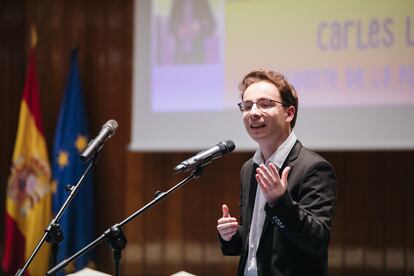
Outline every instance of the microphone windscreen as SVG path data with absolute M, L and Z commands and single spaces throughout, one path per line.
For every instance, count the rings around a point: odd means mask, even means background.
M 108 120 L 105 124 L 106 127 L 111 128 L 109 129 L 113 132 L 115 132 L 118 127 L 118 124 L 116 120 L 112 119 Z
M 232 152 L 235 148 L 235 145 L 233 141 L 229 140 L 228 140 L 226 141 L 225 142 L 228 152 L 227 150 L 227 154 L 228 153 Z

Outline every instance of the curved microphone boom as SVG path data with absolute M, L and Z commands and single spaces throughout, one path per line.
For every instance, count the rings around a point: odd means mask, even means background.
M 82 161 L 89 161 L 95 154 L 95 153 L 100 151 L 104 144 L 115 132 L 118 127 L 118 123 L 115 120 L 111 119 L 106 122 L 102 127 L 101 131 L 99 133 L 94 139 L 90 141 L 86 148 L 82 153 L 80 157 Z
M 213 160 L 233 151 L 235 149 L 235 145 L 233 141 L 228 140 L 219 143 L 211 148 L 200 152 L 194 156 L 182 162 L 174 168 L 174 172 L 183 172 L 194 169 L 198 167 L 202 167 L 208 164 Z

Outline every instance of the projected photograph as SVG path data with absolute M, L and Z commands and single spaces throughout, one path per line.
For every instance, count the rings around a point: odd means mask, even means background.
M 153 2 L 152 16 L 153 34 L 152 40 L 155 50 L 153 54 L 152 71 L 152 111 L 157 112 L 165 112 L 176 111 L 187 112 L 197 110 L 212 110 L 222 108 L 223 104 L 223 80 L 224 76 L 223 53 L 224 24 L 223 15 L 223 0 L 158 0 Z
M 157 47 L 157 65 L 170 64 L 191 64 L 214 63 L 219 62 L 219 40 L 220 36 L 216 29 L 216 20 L 209 0 L 173 0 L 171 4 L 169 12 L 164 16 L 157 16 L 156 21 Z

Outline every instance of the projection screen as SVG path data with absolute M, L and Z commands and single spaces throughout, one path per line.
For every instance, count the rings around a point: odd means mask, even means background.
M 305 145 L 316 150 L 341 150 L 414 149 L 414 1 L 390 0 L 363 1 L 357 0 L 338 1 L 230 0 L 136 0 L 134 10 L 132 133 L 130 149 L 134 151 L 192 151 L 207 148 L 223 140 L 234 140 L 237 150 L 252 150 L 257 146 L 245 132 L 237 105 L 240 100 L 238 85 L 244 75 L 254 69 L 270 69 L 284 73 L 299 93 L 298 120 L 294 132 Z

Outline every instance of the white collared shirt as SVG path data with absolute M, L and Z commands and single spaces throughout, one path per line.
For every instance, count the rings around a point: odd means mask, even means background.
M 260 239 L 266 215 L 265 212 L 264 207 L 266 203 L 263 193 L 259 185 L 257 186 L 254 209 L 252 215 L 252 219 L 249 236 L 249 249 L 248 256 L 244 272 L 245 275 L 250 276 L 257 276 L 257 269 L 256 254 Z M 266 162 L 263 159 L 262 153 L 259 148 L 255 153 L 253 157 L 253 162 L 258 165 L 266 163 L 267 167 L 271 161 L 279 170 L 285 161 L 287 157 L 297 140 L 297 138 L 292 131 L 289 136 L 269 158 Z

